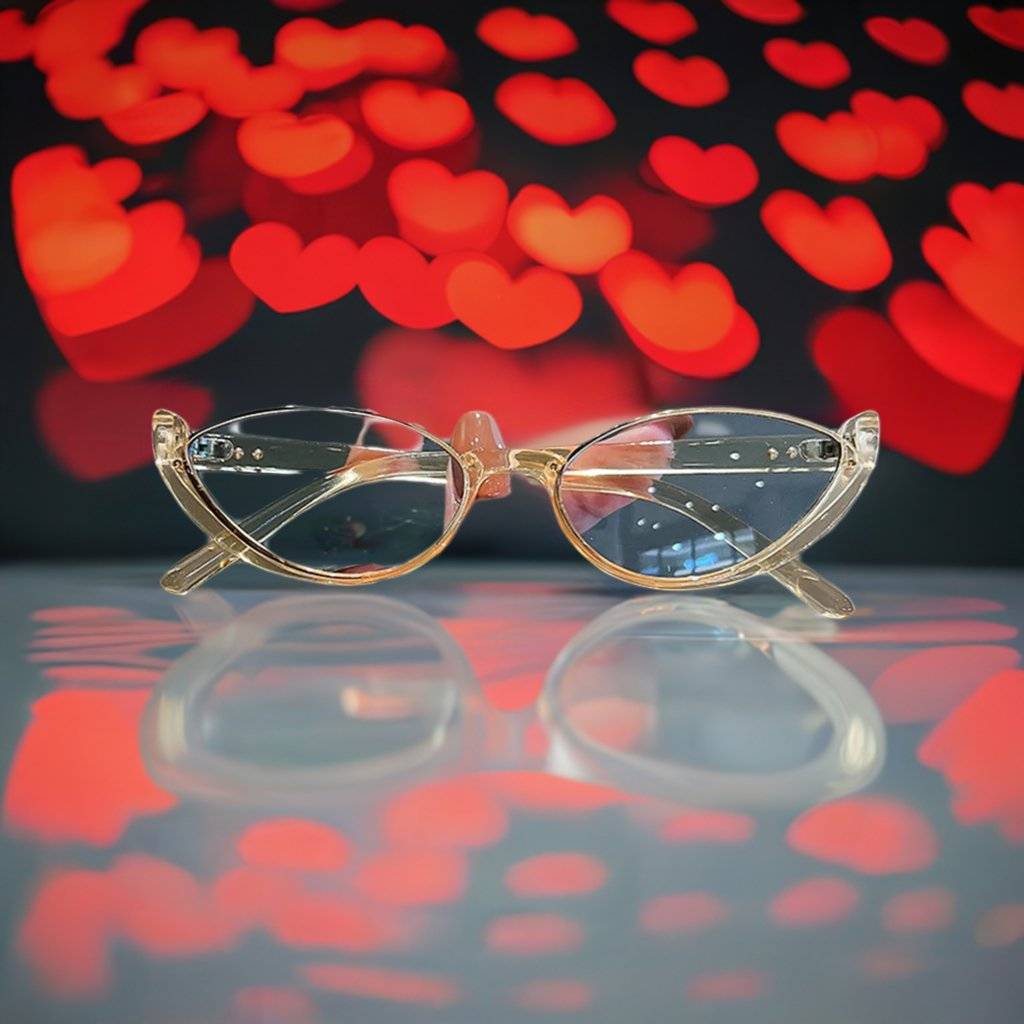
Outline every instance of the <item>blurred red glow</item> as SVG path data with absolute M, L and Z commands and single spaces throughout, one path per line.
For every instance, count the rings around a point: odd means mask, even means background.
M 67 665 L 51 666 L 43 670 L 43 676 L 59 685 L 76 686 L 90 686 L 98 684 L 106 688 L 113 686 L 149 686 L 162 678 L 163 673 L 158 670 L 126 666 L 85 664 L 81 665 Z
M 1002 88 L 988 82 L 976 80 L 967 83 L 962 90 L 963 102 L 968 111 L 982 124 L 993 131 L 1013 139 L 1024 139 L 1024 86 L 1015 83 L 1011 83 Z
M 157 200 L 132 209 L 127 216 L 132 235 L 132 245 L 128 258 L 106 277 L 85 289 L 48 296 L 42 300 L 43 313 L 50 327 L 61 334 L 75 336 L 102 330 L 147 314 L 181 294 L 195 278 L 201 262 L 201 253 L 198 242 L 185 232 L 185 215 L 179 206 L 167 200 Z
M 22 735 L 9 771 L 4 796 L 4 818 L 6 827 L 48 843 L 76 841 L 99 846 L 113 845 L 135 817 L 162 813 L 177 804 L 175 798 L 150 780 L 138 749 L 137 727 L 147 696 L 146 692 L 61 689 L 36 700 L 32 707 L 32 717 Z
M 671 0 L 607 0 L 606 11 L 609 17 L 628 31 L 649 42 L 661 45 L 671 45 L 694 33 L 698 28 L 696 20 L 687 8 Z
M 308 994 L 296 988 L 280 986 L 247 986 L 237 990 L 234 995 L 229 1020 L 233 1024 L 250 1024 L 254 1021 L 264 1021 L 275 1024 L 311 1024 L 320 1019 L 315 1003 Z
M 936 25 L 921 18 L 909 18 L 902 21 L 891 17 L 877 16 L 868 18 L 864 24 L 865 31 L 880 46 L 897 56 L 911 63 L 933 66 L 944 62 L 949 53 L 949 39 Z
M 562 334 L 574 325 L 582 312 L 582 298 L 576 284 L 563 273 L 544 267 L 531 267 L 514 279 L 496 262 L 484 257 L 463 260 L 449 272 L 446 285 L 446 299 L 456 318 L 491 344 L 503 349 L 518 349 L 540 344 Z
M 35 414 L 38 430 L 48 452 L 73 479 L 88 481 L 102 480 L 151 464 L 150 425 L 153 409 L 163 407 L 174 408 L 195 428 L 207 422 L 213 407 L 212 397 L 206 388 L 173 381 L 151 380 L 102 385 L 83 381 L 70 371 L 63 371 L 47 380 L 36 395 Z
M 526 185 L 517 195 L 508 209 L 508 229 L 512 238 L 527 255 L 553 269 L 575 274 L 594 274 L 610 259 L 628 249 L 632 239 L 632 226 L 628 213 L 616 200 L 600 195 L 593 196 L 572 209 L 558 193 L 542 185 Z
M 975 938 L 978 945 L 984 948 L 998 948 L 1010 946 L 1024 939 L 1024 903 L 1018 904 L 1005 903 L 990 908 L 981 914 L 975 929 Z
M 890 320 L 907 342 L 922 359 L 947 378 L 1000 401 L 1010 401 L 1016 396 L 1024 366 L 1024 351 L 977 320 L 953 299 L 944 288 L 931 282 L 911 281 L 900 285 L 890 296 L 888 308 Z
M 996 10 L 988 5 L 971 5 L 967 10 L 968 17 L 978 30 L 995 40 L 1013 49 L 1024 50 L 1024 11 L 1019 7 L 1011 7 L 1004 10 Z
M 723 69 L 714 61 L 701 56 L 677 58 L 664 50 L 646 50 L 637 55 L 633 63 L 634 74 L 640 84 L 665 101 L 684 107 L 702 107 L 714 104 L 725 98 L 729 91 L 729 80 Z
M 65 869 L 53 872 L 41 882 L 21 923 L 16 940 L 18 952 L 50 991 L 64 998 L 76 998 L 101 992 L 110 982 L 110 967 L 105 940 L 110 918 L 110 898 L 106 877 L 90 871 Z
M 304 964 L 300 969 L 303 976 L 314 987 L 351 996 L 401 1003 L 416 1004 L 440 1009 L 458 1003 L 460 995 L 456 982 L 443 976 L 361 965 L 325 964 Z
M 935 862 L 939 848 L 938 840 L 928 820 L 913 807 L 896 799 L 878 796 L 848 798 L 812 808 L 793 822 L 787 832 L 787 842 L 796 852 L 845 867 L 869 875 L 899 874 L 923 870 Z
M 201 30 L 185 18 L 165 18 L 152 23 L 141 30 L 135 40 L 134 55 L 136 63 L 145 68 L 163 85 L 171 89 L 203 91 L 209 82 L 216 77 L 221 66 L 231 61 L 239 53 L 239 36 L 233 28 L 223 27 Z
M 531 14 L 518 7 L 503 7 L 487 13 L 477 25 L 477 36 L 487 45 L 508 58 L 527 62 L 553 59 L 574 52 L 579 44 L 571 28 L 559 18 L 544 14 Z
M 662 840 L 672 843 L 721 843 L 730 844 L 747 842 L 753 835 L 756 828 L 756 821 L 748 815 L 735 812 L 689 809 L 675 814 L 664 823 L 660 832 Z
M 327 114 L 313 114 L 300 117 L 288 112 L 270 112 L 249 117 L 239 125 L 237 136 L 238 149 L 246 163 L 258 171 L 271 177 L 294 178 L 321 172 L 343 160 L 353 147 L 355 138 L 351 127 L 339 117 Z
M 886 419 L 886 445 L 947 473 L 973 473 L 990 458 L 1005 434 L 1012 406 L 1009 402 L 1000 402 L 951 381 L 926 364 L 884 318 L 867 309 L 848 308 L 832 313 L 818 323 L 812 337 L 812 356 L 849 413 L 872 406 Z M 968 640 L 1004 639 L 1005 627 L 990 623 L 973 623 Z M 958 424 L 958 430 L 935 433 L 933 416 L 941 408 L 943 417 Z M 936 643 L 949 639 L 943 623 L 926 632 Z M 927 639 L 918 626 L 916 631 L 922 640 Z
M 824 89 L 835 87 L 848 79 L 851 73 L 850 64 L 842 50 L 833 43 L 822 41 L 804 43 L 788 38 L 774 38 L 765 43 L 763 52 L 766 61 L 775 71 L 794 82 L 809 88 Z
M 792 190 L 780 190 L 769 196 L 762 205 L 761 216 L 764 226 L 775 242 L 800 266 L 811 275 L 834 288 L 845 291 L 860 291 L 875 287 L 887 278 L 892 268 L 892 255 L 887 239 L 869 206 L 861 200 L 851 196 L 838 197 L 822 208 L 810 197 Z
M 911 652 L 885 668 L 871 686 L 871 693 L 886 721 L 893 724 L 901 724 L 938 721 L 954 709 L 990 677 L 1000 671 L 1016 667 L 1022 657 L 1013 647 L 990 645 L 960 645 L 935 647 Z
M 414 159 L 398 164 L 388 179 L 388 197 L 403 237 L 422 251 L 432 254 L 463 249 L 484 250 L 495 241 L 504 223 L 508 200 L 508 190 L 501 178 L 489 171 L 475 170 L 456 176 L 438 162 L 424 159 Z
M 973 182 L 954 186 L 949 195 L 950 210 L 963 227 L 965 234 L 946 226 L 933 227 L 923 235 L 922 248 L 925 258 L 956 299 L 976 317 L 1000 334 L 1020 345 L 1024 345 L 1024 305 L 1017 300 L 1024 284 L 1024 184 L 1007 183 L 990 190 Z
M 581 1013 L 593 1004 L 594 996 L 591 986 L 581 980 L 569 978 L 561 978 L 555 979 L 545 978 L 523 983 L 514 992 L 513 999 L 517 1006 L 526 1011 L 546 1014 L 563 1013 Z
M 623 792 L 612 787 L 551 775 L 544 772 L 518 771 L 491 772 L 481 778 L 491 791 L 512 807 L 539 814 L 586 814 L 625 802 L 629 797 Z
M 727 1002 L 753 1000 L 764 994 L 767 988 L 768 976 L 762 972 L 750 970 L 735 970 L 695 975 L 687 984 L 686 993 L 688 999 L 697 1002 Z M 727 0 L 734 5 L 739 0 Z M 748 3 L 753 0 L 743 0 Z
M 950 928 L 955 918 L 955 898 L 953 893 L 943 887 L 932 887 L 902 892 L 889 899 L 882 908 L 883 927 L 889 932 L 914 934 L 938 932 Z
M 271 308 L 281 313 L 301 311 L 336 301 L 354 288 L 356 283 L 358 247 L 352 240 L 340 235 L 324 235 L 304 246 L 298 234 L 286 224 L 267 222 L 249 227 L 236 238 L 230 250 L 231 267 L 240 280 Z
M 191 284 L 178 296 L 148 313 L 123 323 L 85 334 L 65 336 L 51 326 L 51 335 L 75 373 L 86 381 L 109 382 L 128 380 L 149 375 L 198 357 L 234 335 L 248 320 L 254 305 L 252 293 L 239 282 L 225 257 L 205 258 Z
M 543 956 L 570 952 L 579 948 L 584 940 L 584 931 L 578 922 L 554 913 L 523 913 L 494 918 L 488 925 L 485 934 L 485 943 L 490 952 L 514 956 Z
M 114 66 L 104 58 L 96 57 L 59 65 L 51 72 L 46 81 L 46 93 L 55 110 L 66 117 L 78 120 L 87 120 L 106 117 L 150 99 L 157 94 L 159 86 L 155 79 L 145 69 L 135 65 Z
M 468 134 L 475 124 L 468 102 L 459 94 L 445 89 L 431 88 L 400 80 L 381 80 L 365 88 L 360 99 L 360 107 L 365 124 L 380 140 L 397 149 L 414 151 L 435 149 L 451 144 Z
M 690 934 L 706 930 L 723 922 L 729 915 L 728 907 L 721 899 L 710 893 L 696 891 L 664 894 L 647 900 L 640 906 L 638 918 L 641 929 L 652 934 Z
M 616 124 L 615 116 L 598 94 L 584 81 L 574 78 L 555 79 L 538 72 L 523 72 L 507 78 L 495 92 L 495 103 L 499 110 L 520 129 L 537 139 L 552 145 L 568 146 L 593 141 L 612 133 Z
M 860 897 L 857 888 L 842 878 L 820 877 L 805 880 L 787 888 L 775 896 L 769 905 L 768 913 L 777 925 L 784 928 L 812 928 L 837 923 L 849 917 L 857 907 Z
M 147 145 L 165 141 L 185 133 L 201 122 L 208 112 L 208 107 L 202 98 L 192 93 L 178 92 L 155 97 L 106 115 L 103 120 L 105 126 L 116 139 L 131 145 Z
M 396 795 L 383 809 L 382 828 L 388 839 L 397 844 L 449 847 L 482 847 L 494 845 L 504 837 L 507 827 L 507 813 L 499 800 L 482 781 L 470 778 L 457 778 L 449 780 L 422 784 Z
M 690 201 L 704 206 L 715 207 L 736 203 L 747 197 L 756 189 L 759 179 L 757 167 L 751 157 L 740 147 L 728 144 L 717 145 L 704 150 L 698 144 L 680 136 L 663 136 L 652 143 L 647 156 L 651 168 L 662 182 L 675 193 Z
M 446 437 L 468 404 L 491 411 L 497 418 L 507 442 L 519 444 L 569 426 L 613 419 L 620 421 L 639 414 L 646 407 L 638 367 L 627 351 L 596 351 L 581 340 L 566 340 L 525 352 L 502 351 L 487 345 L 438 333 L 425 334 L 392 329 L 382 331 L 369 344 L 358 369 L 357 390 L 362 404 L 419 422 L 435 433 Z M 566 389 L 566 380 L 573 380 L 573 387 Z
M 1024 710 L 1020 700 L 1024 671 L 1012 669 L 1000 672 L 990 678 L 939 724 L 920 745 L 918 756 L 922 763 L 942 773 L 952 791 L 952 812 L 957 821 L 968 826 L 991 821 L 1009 843 L 1024 844 L 1024 748 L 1019 741 L 1024 721 Z
M 280 868 L 316 872 L 333 872 L 342 868 L 350 857 L 350 845 L 346 837 L 335 829 L 319 822 L 296 818 L 278 818 L 260 821 L 248 826 L 238 839 L 236 844 L 239 854 L 246 863 L 257 867 Z
M 603 887 L 608 877 L 607 868 L 599 859 L 589 854 L 574 852 L 550 852 L 536 855 L 516 862 L 505 873 L 505 885 L 514 894 L 521 897 L 553 897 L 587 895 Z
M 896 947 L 882 947 L 868 950 L 861 958 L 862 968 L 865 974 L 878 980 L 890 980 L 910 977 L 923 970 L 923 963 L 913 951 Z
M 407 849 L 388 850 L 368 856 L 359 865 L 353 882 L 355 889 L 363 895 L 379 903 L 391 906 L 428 906 L 455 903 L 463 897 L 467 883 L 467 866 L 465 856 L 461 851 L 439 848 L 411 847 Z

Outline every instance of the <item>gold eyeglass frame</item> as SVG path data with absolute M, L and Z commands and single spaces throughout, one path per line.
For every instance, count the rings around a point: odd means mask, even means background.
M 226 515 L 213 500 L 187 456 L 191 441 L 235 421 L 238 417 L 193 433 L 182 416 L 165 409 L 156 410 L 151 421 L 154 462 L 163 481 L 183 511 L 208 536 L 207 544 L 175 565 L 161 578 L 161 586 L 172 594 L 185 595 L 237 561 L 287 577 L 326 585 L 357 586 L 398 578 L 427 564 L 448 546 L 487 482 L 498 476 L 522 475 L 546 487 L 560 529 L 575 549 L 594 566 L 614 578 L 648 589 L 679 592 L 732 585 L 762 574 L 769 575 L 816 612 L 832 618 L 845 618 L 856 609 L 847 594 L 802 562 L 800 555 L 841 521 L 863 489 L 877 461 L 880 430 L 878 413 L 865 410 L 832 430 L 799 417 L 762 410 L 723 406 L 710 406 L 662 410 L 618 425 L 574 447 L 514 448 L 499 451 L 459 450 L 419 425 L 362 409 L 291 406 L 247 413 L 244 418 L 298 410 L 331 412 L 379 418 L 419 433 L 461 467 L 464 477 L 462 497 L 441 536 L 423 552 L 399 565 L 366 571 L 322 570 L 304 566 L 277 555 Z M 781 536 L 756 550 L 734 564 L 690 577 L 654 577 L 624 568 L 592 549 L 576 530 L 563 503 L 560 484 L 564 470 L 577 453 L 624 430 L 660 420 L 699 414 L 739 414 L 763 416 L 831 438 L 838 446 L 837 464 L 827 485 L 810 509 Z M 639 499 L 645 495 L 601 485 L 592 489 Z M 674 509 L 709 529 L 708 520 L 674 505 Z

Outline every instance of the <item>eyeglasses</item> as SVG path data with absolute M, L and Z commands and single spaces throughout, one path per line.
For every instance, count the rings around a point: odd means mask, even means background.
M 722 407 L 667 410 L 619 425 L 575 447 L 507 448 L 491 415 L 477 411 L 464 414 L 447 442 L 412 424 L 364 410 L 292 406 L 247 414 L 194 433 L 177 413 L 159 409 L 152 419 L 156 468 L 178 503 L 208 537 L 208 543 L 169 569 L 160 582 L 170 593 L 186 594 L 239 560 L 268 571 L 323 584 L 360 585 L 397 577 L 424 565 L 446 548 L 476 500 L 506 497 L 514 474 L 547 488 L 558 524 L 575 549 L 604 573 L 636 585 L 667 591 L 728 585 L 766 573 L 816 611 L 838 619 L 855 610 L 847 595 L 802 562 L 798 556 L 839 522 L 864 487 L 877 459 L 880 421 L 876 412 L 861 412 L 834 431 L 789 415 Z

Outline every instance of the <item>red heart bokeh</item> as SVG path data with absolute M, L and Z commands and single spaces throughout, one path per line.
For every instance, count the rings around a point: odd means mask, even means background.
M 227 117 L 244 118 L 263 113 L 286 110 L 294 106 L 303 94 L 302 78 L 286 66 L 274 64 L 258 67 L 253 66 L 244 56 L 236 55 L 230 59 L 216 62 L 204 84 L 204 98 L 212 110 Z
M 578 48 L 578 41 L 572 29 L 561 19 L 548 14 L 531 14 L 518 7 L 503 7 L 487 13 L 479 22 L 476 29 L 477 35 L 484 43 L 505 57 L 526 62 L 549 60 L 573 53 Z
M 221 64 L 237 56 L 239 49 L 239 35 L 233 28 L 223 27 L 200 30 L 189 20 L 182 18 L 165 18 L 152 23 L 141 30 L 134 43 L 134 56 L 136 63 L 147 69 L 161 84 L 169 89 L 203 91 L 210 80 L 215 77 Z
M 428 262 L 410 243 L 397 238 L 380 236 L 365 243 L 360 250 L 358 260 L 358 283 L 362 293 L 371 306 L 388 319 L 404 327 L 424 329 L 440 327 L 454 321 L 454 315 L 448 303 L 445 292 L 448 275 L 453 267 L 468 257 L 465 252 L 445 253 Z
M 462 138 L 472 130 L 474 121 L 469 105 L 461 95 L 450 90 L 420 86 L 406 81 L 385 79 L 368 86 L 361 95 L 360 108 L 365 124 L 377 138 L 396 149 L 416 151 L 435 149 L 448 145 Z
M 1002 89 L 995 85 L 984 81 L 976 80 L 967 83 L 963 89 L 962 96 L 964 105 L 977 120 L 991 130 L 1013 139 L 1024 140 L 1024 86 L 1012 82 Z
M 646 50 L 637 55 L 633 63 L 634 76 L 646 88 L 665 101 L 684 107 L 703 107 L 719 102 L 727 96 L 729 91 L 729 80 L 723 69 L 715 61 L 699 56 L 677 58 L 667 51 L 657 50 Z
M 662 45 L 671 45 L 694 33 L 698 28 L 696 20 L 686 7 L 671 0 L 607 0 L 605 10 L 609 17 L 626 30 L 651 43 Z
M 829 115 L 823 120 L 807 113 L 793 112 L 783 115 L 776 124 L 776 132 L 780 145 L 790 158 L 813 173 L 840 182 L 855 182 L 867 180 L 875 173 L 878 162 L 879 147 L 877 137 L 871 127 L 852 114 L 840 110 Z
M 478 170 L 456 176 L 439 163 L 425 159 L 413 159 L 398 165 L 391 173 L 387 187 L 388 197 L 402 236 L 422 251 L 433 254 L 464 249 L 486 250 L 496 239 L 504 223 L 508 200 L 508 190 L 503 180 L 491 171 Z
M 351 239 L 340 235 L 324 235 L 304 246 L 298 232 L 283 223 L 265 222 L 246 229 L 234 240 L 229 255 L 231 266 L 238 277 L 254 294 L 277 312 L 284 313 L 306 310 L 333 302 L 347 294 L 356 284 L 358 247 Z
M 335 28 L 316 18 L 297 18 L 288 22 L 279 29 L 275 37 L 275 62 L 292 69 L 300 78 L 307 90 L 325 90 L 354 78 L 365 70 L 364 48 L 358 28 Z
M 538 72 L 524 72 L 510 77 L 500 84 L 495 94 L 496 107 L 522 130 L 537 139 L 552 145 L 574 145 L 602 138 L 614 130 L 616 123 L 614 115 L 596 91 L 580 79 L 570 78 L 555 79 Z
M 269 112 L 249 117 L 239 125 L 237 136 L 238 149 L 247 164 L 261 173 L 272 177 L 293 178 L 316 174 L 342 161 L 353 148 L 355 137 L 351 126 L 339 117 L 328 114 L 312 114 L 299 117 L 289 112 Z
M 999 11 L 987 5 L 973 5 L 968 8 L 968 17 L 975 27 L 993 39 L 1013 49 L 1024 50 L 1024 8 L 1012 7 Z
M 811 275 L 834 288 L 845 291 L 860 291 L 875 287 L 887 278 L 892 268 L 892 255 L 886 238 L 871 209 L 861 200 L 854 197 L 838 197 L 822 208 L 809 197 L 793 190 L 780 190 L 769 196 L 762 205 L 761 219 L 770 236 L 795 262 Z
M 880 46 L 897 56 L 909 62 L 925 65 L 939 65 L 946 59 L 949 53 L 949 40 L 941 30 L 932 23 L 920 18 L 909 18 L 901 21 L 891 17 L 878 16 L 869 18 L 864 23 L 865 32 Z
M 446 296 L 450 307 L 458 320 L 498 348 L 517 349 L 541 344 L 567 331 L 578 319 L 582 310 L 582 298 L 572 279 L 560 272 L 544 267 L 532 267 L 514 279 L 495 261 L 478 256 L 459 263 L 449 274 L 446 287 Z
M 167 141 L 188 132 L 203 120 L 208 112 L 207 104 L 200 96 L 185 91 L 161 95 L 107 115 L 103 119 L 104 125 L 113 136 L 126 144 L 144 146 Z
M 724 5 L 734 12 L 746 18 L 760 23 L 777 25 L 794 23 L 803 17 L 804 11 L 800 3 L 795 0 L 723 0 Z
M 833 43 L 822 41 L 804 43 L 788 38 L 775 38 L 765 43 L 763 51 L 766 62 L 778 73 L 796 83 L 810 88 L 823 89 L 835 87 L 848 79 L 851 73 L 850 64 L 842 50 Z
M 104 117 L 152 98 L 157 94 L 159 86 L 154 77 L 144 68 L 130 64 L 115 67 L 104 58 L 96 57 L 58 66 L 46 79 L 46 94 L 55 110 L 68 118 L 86 120 Z
M 548 267 L 574 274 L 595 274 L 609 259 L 629 249 L 632 238 L 632 225 L 628 214 L 619 202 L 606 196 L 593 196 L 572 210 L 558 193 L 544 186 L 527 184 L 518 194 L 508 209 L 507 224 L 510 235 L 524 253 Z
M 648 153 L 648 161 L 653 171 L 668 188 L 692 202 L 708 207 L 717 207 L 738 202 L 750 195 L 758 185 L 759 177 L 756 165 L 750 156 L 740 147 L 728 144 L 718 145 L 705 150 L 690 140 L 677 136 L 664 136 L 653 143 Z

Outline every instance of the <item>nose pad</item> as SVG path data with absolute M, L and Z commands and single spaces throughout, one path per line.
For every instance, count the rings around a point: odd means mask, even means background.
M 470 411 L 461 416 L 454 427 L 450 441 L 451 446 L 460 453 L 473 452 L 480 460 L 484 469 L 484 480 L 477 494 L 477 498 L 504 498 L 510 493 L 511 487 L 507 449 L 496 421 L 491 414 L 481 411 Z

